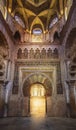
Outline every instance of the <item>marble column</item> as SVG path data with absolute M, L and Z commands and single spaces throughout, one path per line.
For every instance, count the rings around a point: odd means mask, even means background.
M 76 82 L 75 80 L 74 87 L 74 91 L 75 103 L 75 107 L 76 105 Z
M 6 90 L 6 86 L 4 82 L 3 88 L 4 90 L 4 112 L 3 117 L 7 117 L 7 103 L 6 105 L 5 100 Z
M 7 80 L 10 81 L 11 77 L 11 62 L 12 61 L 8 60 L 8 67 L 7 76 Z
M 65 82 L 66 94 L 66 102 L 69 103 L 70 103 L 70 87 L 68 83 L 68 81 Z
M 70 89 L 69 82 L 67 81 L 65 82 L 66 92 L 66 100 L 67 110 L 67 114 L 66 112 L 67 117 L 70 117 L 71 113 L 71 109 L 70 100 Z

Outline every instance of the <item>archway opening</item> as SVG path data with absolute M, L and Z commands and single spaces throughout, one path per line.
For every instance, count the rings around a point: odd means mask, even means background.
M 46 113 L 46 102 L 45 93 L 45 89 L 43 85 L 38 83 L 35 84 L 34 83 L 31 87 L 30 92 L 30 112 L 31 116 L 39 116 L 44 117 Z

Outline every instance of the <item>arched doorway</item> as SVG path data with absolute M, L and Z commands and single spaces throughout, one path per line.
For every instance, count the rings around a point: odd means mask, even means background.
M 45 116 L 46 112 L 46 102 L 45 93 L 46 93 L 45 89 L 43 85 L 39 83 L 34 83 L 36 84 L 31 85 L 30 92 L 30 112 L 31 116 Z
M 22 90 L 24 90 L 20 92 L 23 92 L 23 96 L 25 100 L 24 101 L 24 108 L 23 112 L 24 110 L 24 115 L 37 116 L 43 117 L 48 113 L 49 109 L 51 106 L 49 108 L 49 97 L 51 101 L 51 98 L 50 98 L 52 95 L 52 83 L 48 76 L 46 74 L 42 73 L 34 73 L 30 74 L 26 79 L 24 79 Z

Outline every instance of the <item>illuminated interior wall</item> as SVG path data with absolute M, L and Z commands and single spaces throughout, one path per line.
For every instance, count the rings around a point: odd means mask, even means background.
M 31 97 L 30 102 L 30 115 L 33 116 L 42 116 L 40 117 L 45 116 L 46 112 L 45 114 L 46 110 L 45 98 L 43 97 Z
M 30 101 L 30 114 L 33 116 L 45 116 L 46 107 L 45 100 L 45 90 L 43 86 L 44 85 L 38 84 L 33 84 L 31 87 L 30 96 L 31 94 Z
M 32 42 L 42 42 L 43 40 L 43 35 L 42 34 L 38 35 L 36 35 L 32 34 Z
M 34 97 L 37 96 L 37 97 L 44 96 L 45 96 L 45 90 L 43 86 L 44 85 L 39 84 L 35 84 L 31 86 L 31 88 L 30 95 Z

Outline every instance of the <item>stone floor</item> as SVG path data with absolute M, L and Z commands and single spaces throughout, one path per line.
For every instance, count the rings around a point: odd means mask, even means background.
M 47 117 L 43 118 L 37 117 L 33 118 L 31 117 L 19 118 L 21 117 L 17 118 L 15 117 L 13 118 L 0 118 L 0 130 L 76 130 L 76 119 L 62 118 L 55 118 Z

